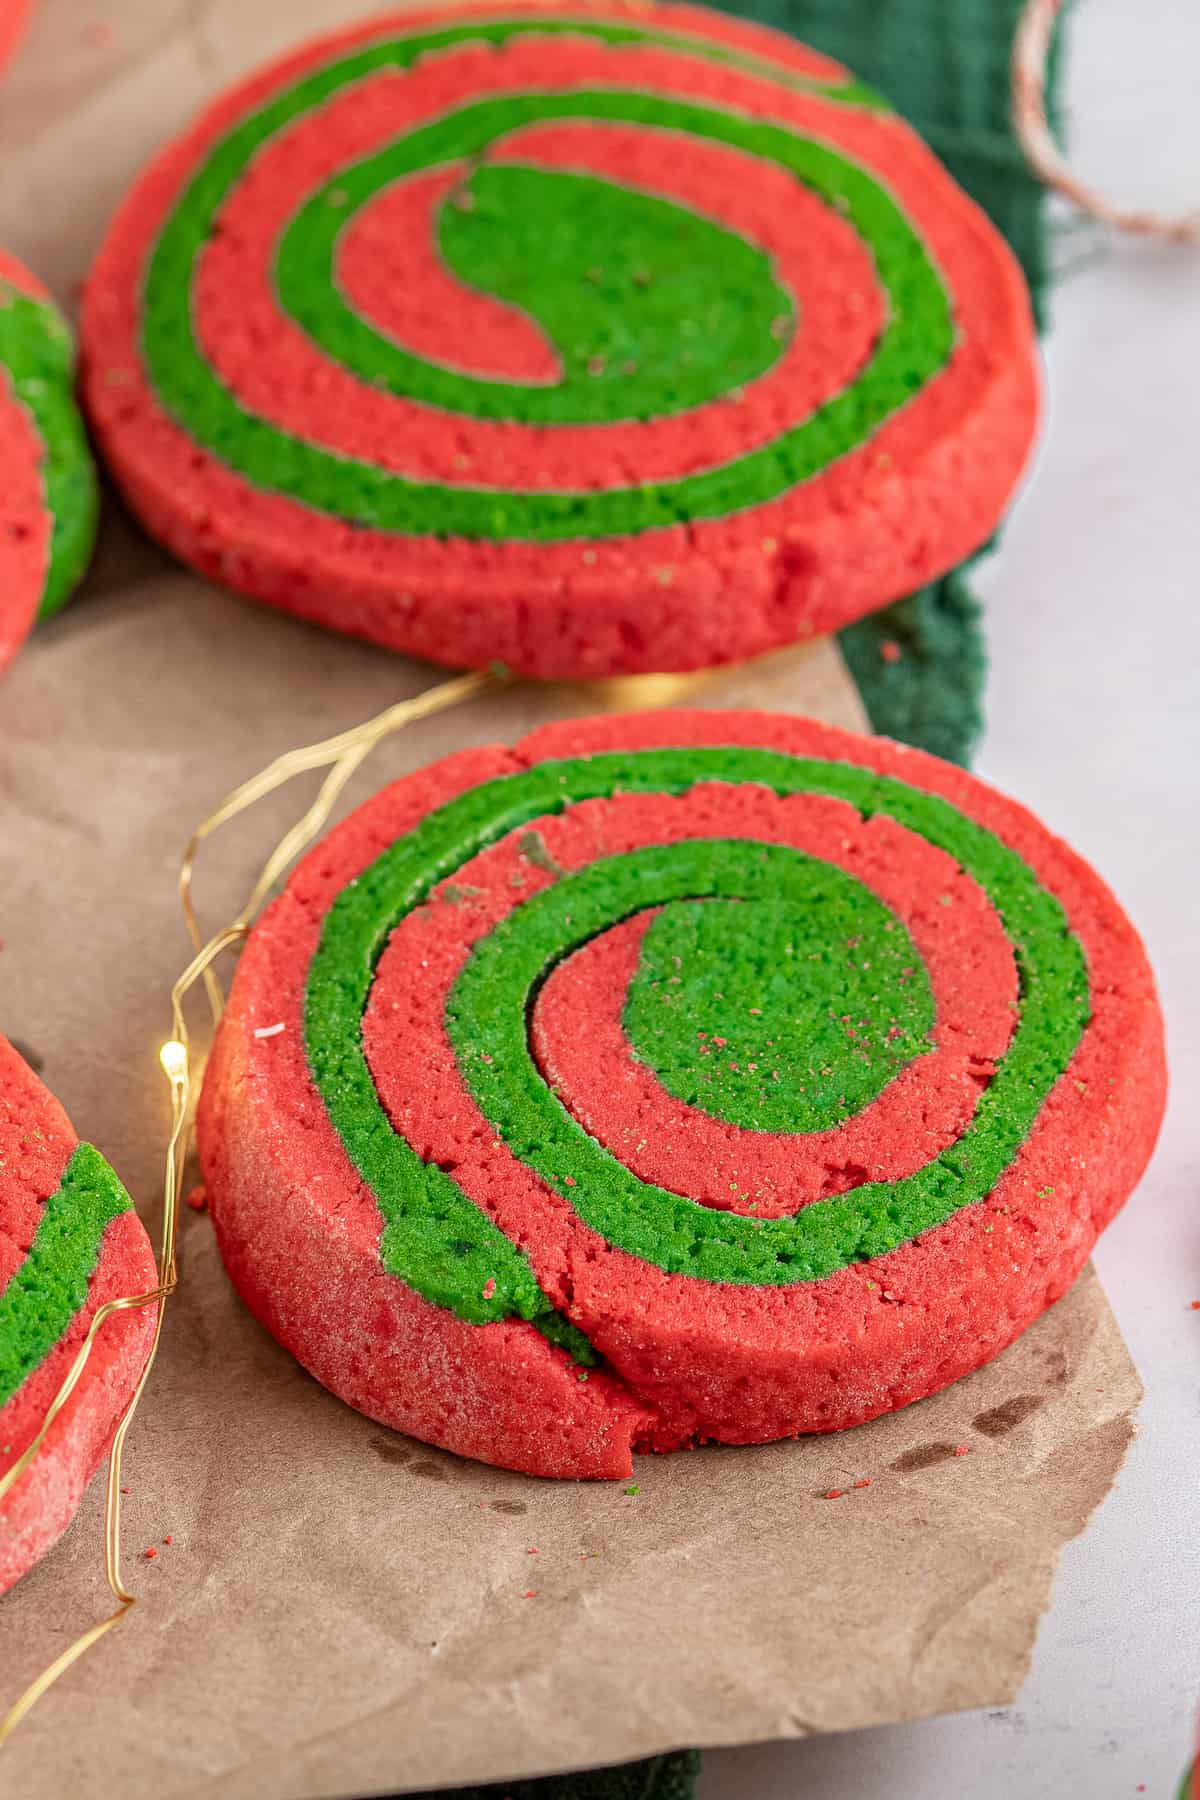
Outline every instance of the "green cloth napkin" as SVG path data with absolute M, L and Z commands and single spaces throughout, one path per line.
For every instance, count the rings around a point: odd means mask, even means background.
M 1042 188 L 1028 170 L 1010 126 L 1008 61 L 1022 0 L 726 0 L 725 10 L 781 28 L 843 62 L 907 116 L 1009 239 L 1025 271 L 1041 321 L 1048 279 Z M 841 647 L 874 729 L 966 764 L 979 738 L 987 663 L 980 608 L 970 588 L 968 564 L 838 634 Z M 456 1791 L 457 1800 L 692 1800 L 700 1759 L 692 1750 L 604 1770 Z M 889 642 L 901 650 L 897 661 L 881 653 Z M 1056 70 L 1052 65 L 1047 90 L 1053 100 Z
M 1043 189 L 1027 167 L 1011 126 L 1009 62 L 1023 0 L 733 0 L 725 9 L 782 28 L 849 65 L 859 77 L 882 92 L 914 125 L 1007 237 L 1023 266 L 1040 323 L 1043 319 L 1048 276 Z M 969 564 L 841 632 L 840 645 L 874 729 L 964 764 L 970 762 L 982 728 L 987 661 L 980 607 L 971 590 Z M 1047 84 L 1053 123 L 1058 49 L 1057 41 Z
M 698 1751 L 682 1751 L 611 1768 L 543 1779 L 453 1790 L 443 1800 L 692 1800 L 700 1764 Z M 436 1795 L 425 1795 L 414 1800 L 440 1800 Z

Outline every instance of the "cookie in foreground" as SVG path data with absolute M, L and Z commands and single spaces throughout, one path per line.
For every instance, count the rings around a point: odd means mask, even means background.
M 767 28 L 692 6 L 526 4 L 386 15 L 300 49 L 230 90 L 155 159 L 119 210 L 86 285 L 83 337 L 87 406 L 112 472 L 151 533 L 210 577 L 293 613 L 438 663 L 567 678 L 714 666 L 835 628 L 947 571 L 991 535 L 1030 449 L 1038 405 L 1035 341 L 1022 275 L 1002 238 L 911 129 L 836 63 Z
M 18 1461 L 37 1433 L 98 1308 L 109 1300 L 153 1290 L 158 1279 L 149 1240 L 118 1177 L 93 1147 L 79 1142 L 62 1108 L 10 1044 L 0 1036 L 0 1478 Z M 83 1374 L 34 1459 L 0 1502 L 0 1594 L 8 1590 L 54 1543 L 72 1519 L 141 1377 L 154 1335 L 153 1308 L 114 1314 L 101 1326 Z
M 895 744 L 772 714 L 702 712 L 586 720 L 543 728 L 515 747 L 463 751 L 383 790 L 306 857 L 246 944 L 207 1073 L 197 1123 L 211 1213 L 228 1272 L 252 1311 L 326 1386 L 372 1417 L 464 1455 L 542 1476 L 623 1476 L 634 1450 L 759 1441 L 851 1426 L 932 1393 L 993 1357 L 1067 1289 L 1149 1158 L 1165 1102 L 1163 1030 L 1153 979 L 1136 932 L 1096 873 L 1022 808 L 955 767 Z
M 74 399 L 74 345 L 68 326 L 41 283 L 15 258 L 0 249 L 0 670 L 6 667 L 36 621 L 59 610 L 87 569 L 96 531 L 98 497 L 95 470 Z

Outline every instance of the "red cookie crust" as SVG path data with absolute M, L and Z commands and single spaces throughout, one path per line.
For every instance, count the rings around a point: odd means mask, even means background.
M 1030 450 L 1039 404 L 1034 338 L 1025 283 L 1003 240 L 920 140 L 892 115 L 837 106 L 744 69 L 679 62 L 660 49 L 622 49 L 619 65 L 633 85 L 781 117 L 879 172 L 922 235 L 951 292 L 959 338 L 947 368 L 862 444 L 780 498 L 724 516 L 612 538 L 559 542 L 417 537 L 360 528 L 249 483 L 181 430 L 155 396 L 140 355 L 140 277 L 160 228 L 199 160 L 234 121 L 332 50 L 448 15 L 416 12 L 384 18 L 302 49 L 229 92 L 157 158 L 121 207 L 88 281 L 82 338 L 85 393 L 93 424 L 113 473 L 150 532 L 209 577 L 286 611 L 436 663 L 465 668 L 500 661 L 524 675 L 565 679 L 714 666 L 834 629 L 938 576 L 970 554 L 994 531 Z M 252 410 L 324 446 L 426 479 L 524 488 L 650 480 L 689 455 L 703 468 L 762 436 L 782 381 L 810 405 L 812 343 L 828 348 L 830 365 L 856 342 L 879 296 L 854 273 L 864 252 L 830 210 L 768 168 L 724 185 L 731 216 L 763 200 L 752 236 L 775 254 L 792 207 L 821 211 L 845 301 L 866 309 L 823 340 L 809 334 L 833 294 L 799 292 L 804 325 L 778 370 L 697 416 L 658 420 L 635 438 L 602 426 L 548 430 L 448 415 L 353 380 L 273 305 L 265 275 L 277 228 L 332 155 L 360 155 L 389 119 L 483 91 L 529 79 L 536 53 L 521 44 L 504 52 L 460 50 L 398 81 L 366 83 L 262 149 L 252 188 L 234 191 L 200 262 L 196 328 L 209 358 Z M 409 184 L 362 213 L 342 249 L 342 280 L 383 329 L 402 323 L 404 341 L 432 356 L 448 284 L 438 271 L 429 303 L 394 304 L 363 264 L 386 224 L 415 219 L 438 183 Z M 840 71 L 780 34 L 695 7 L 618 4 L 602 14 L 703 33 L 822 79 Z M 604 81 L 610 54 L 568 39 L 554 47 L 567 84 Z M 519 132 L 534 162 L 574 142 L 588 167 L 600 153 L 576 125 Z M 498 309 L 463 301 L 463 331 L 480 323 L 480 368 L 505 363 L 493 340 Z M 659 155 L 652 185 L 668 193 L 687 181 L 692 154 L 673 169 Z M 636 159 L 637 146 L 606 127 L 617 158 Z M 779 184 L 793 196 L 781 206 L 764 199 Z M 694 161 L 738 160 L 713 146 Z M 529 344 L 512 346 L 517 367 L 528 363 Z M 456 8 L 455 20 L 499 7 Z M 430 263 L 423 249 L 408 275 Z M 504 16 L 537 10 L 518 2 Z
M 1162 1025 L 1152 978 L 1139 937 L 1095 872 L 1020 807 L 962 772 L 918 752 L 805 721 L 758 714 L 677 713 L 563 723 L 537 732 L 515 748 L 463 752 L 391 786 L 359 810 L 304 861 L 246 946 L 210 1064 L 199 1113 L 199 1142 L 213 1221 L 230 1275 L 255 1314 L 326 1385 L 374 1418 L 461 1453 L 542 1475 L 627 1475 L 634 1449 L 668 1450 L 708 1438 L 740 1443 L 842 1428 L 923 1397 L 991 1359 L 1070 1286 L 1099 1232 L 1135 1185 L 1155 1141 L 1166 1093 Z M 739 743 L 855 763 L 943 796 L 1015 848 L 1065 908 L 1088 961 L 1094 1015 L 1018 1155 L 988 1197 L 895 1251 L 813 1283 L 757 1289 L 671 1275 L 610 1246 L 492 1135 L 460 1077 L 444 1026 L 445 993 L 468 945 L 510 902 L 520 843 L 506 838 L 449 878 L 480 893 L 407 915 L 381 959 L 364 1023 L 364 1047 L 385 1111 L 421 1156 L 453 1168 L 455 1181 L 528 1253 L 543 1291 L 590 1339 L 606 1363 L 583 1383 L 567 1357 L 521 1321 L 474 1327 L 425 1301 L 379 1267 L 380 1214 L 331 1125 L 310 1078 L 303 1045 L 303 997 L 308 966 L 334 895 L 430 810 L 479 783 L 551 758 L 644 747 Z M 647 840 L 673 831 L 654 796 L 624 796 L 537 821 L 549 859 L 566 868 Z M 721 836 L 728 791 L 710 782 L 676 802 L 675 833 L 705 836 L 685 809 L 710 803 Z M 989 964 L 984 933 L 983 1007 L 1007 990 L 1003 956 Z M 523 897 L 553 877 L 522 861 Z
M 153 1310 L 148 1309 L 112 1315 L 98 1334 L 84 1372 L 34 1460 L 0 1504 L 0 1595 L 14 1585 L 54 1544 L 75 1515 L 88 1484 L 108 1452 L 116 1426 L 142 1375 L 154 1335 Z M 64 1111 L 5 1038 L 0 1037 L 0 1291 L 8 1283 L 28 1252 L 44 1202 L 57 1188 L 79 1142 Z M 158 1279 L 149 1239 L 132 1209 L 109 1221 L 85 1302 L 59 1343 L 0 1409 L 0 1477 L 17 1461 L 40 1429 L 48 1407 L 68 1371 L 96 1310 L 108 1300 L 153 1289 Z

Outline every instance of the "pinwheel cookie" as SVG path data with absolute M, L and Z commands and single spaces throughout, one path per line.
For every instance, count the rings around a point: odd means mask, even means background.
M 95 472 L 73 395 L 74 348 L 69 328 L 43 287 L 21 263 L 0 249 L 0 671 L 7 665 L 38 617 L 52 614 L 65 602 L 86 568 L 95 536 L 98 501 Z
M 95 1149 L 78 1141 L 63 1110 L 9 1043 L 0 1037 L 0 1479 L 15 1465 L 37 1433 L 98 1308 L 111 1299 L 151 1291 L 157 1278 L 149 1241 L 117 1176 Z M 102 1324 L 81 1378 L 36 1455 L 0 1503 L 0 1593 L 4 1592 L 48 1550 L 73 1518 L 88 1483 L 107 1451 L 121 1414 L 135 1391 L 149 1352 L 155 1323 L 150 1308 L 113 1314 Z
M 622 1476 L 635 1449 L 669 1450 L 709 1438 L 737 1444 L 850 1426 L 929 1394 L 990 1359 L 1066 1290 L 1148 1159 L 1164 1103 L 1163 1036 L 1152 977 L 1136 933 L 1096 874 L 1025 811 L 958 769 L 894 744 L 770 714 L 713 712 L 571 722 L 541 730 L 515 748 L 465 751 L 385 789 L 307 857 L 247 943 L 205 1081 L 198 1133 L 212 1216 L 227 1269 L 252 1310 L 321 1381 L 369 1415 L 460 1453 L 544 1476 Z
M 228 92 L 152 164 L 119 211 L 87 284 L 84 331 L 87 404 L 113 472 L 150 531 L 212 578 L 313 620 L 454 667 L 502 662 L 530 676 L 567 677 L 712 666 L 833 628 L 930 580 L 976 549 L 994 529 L 1026 460 L 1038 409 L 1034 340 L 1022 276 L 1002 239 L 909 127 L 838 65 L 778 33 L 698 7 L 615 3 L 575 7 L 518 2 L 384 16 L 301 49 Z

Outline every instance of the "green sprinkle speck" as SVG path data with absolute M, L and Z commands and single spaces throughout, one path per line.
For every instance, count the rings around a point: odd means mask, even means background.
M 550 853 L 540 832 L 536 830 L 529 830 L 521 834 L 518 845 L 521 855 L 531 864 L 549 874 L 560 876 L 566 872 Z

